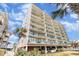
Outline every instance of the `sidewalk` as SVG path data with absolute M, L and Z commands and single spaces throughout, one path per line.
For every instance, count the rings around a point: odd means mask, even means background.
M 6 51 L 6 54 L 3 56 L 14 56 L 14 52 L 12 51 Z

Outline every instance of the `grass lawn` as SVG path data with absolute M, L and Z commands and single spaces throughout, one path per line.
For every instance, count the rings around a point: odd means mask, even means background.
M 60 52 L 50 53 L 45 54 L 45 56 L 79 56 L 79 51 L 64 51 Z

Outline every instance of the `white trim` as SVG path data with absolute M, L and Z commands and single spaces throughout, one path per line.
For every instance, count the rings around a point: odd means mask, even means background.
M 27 28 L 27 32 L 26 43 L 26 50 L 27 52 L 28 44 L 29 37 L 29 33 L 30 29 L 29 31 L 30 27 L 30 23 L 31 15 L 32 3 L 31 6 L 30 5 L 28 14 L 29 16 L 27 20 L 28 22 L 27 26 L 28 24 Z

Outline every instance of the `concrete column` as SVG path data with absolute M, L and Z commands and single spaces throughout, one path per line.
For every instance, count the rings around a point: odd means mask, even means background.
M 28 10 L 28 16 L 27 20 L 28 18 L 27 23 L 27 31 L 26 36 L 27 36 L 25 40 L 26 50 L 27 52 L 28 50 L 28 43 L 29 37 L 30 27 L 30 23 L 31 19 L 30 21 L 31 17 L 31 13 L 32 3 L 30 7 Z
M 26 51 L 28 51 L 28 46 L 26 46 Z
M 45 53 L 47 53 L 47 47 L 45 45 Z
M 41 45 L 40 48 L 41 50 Z
M 55 46 L 56 51 L 57 50 L 57 46 Z

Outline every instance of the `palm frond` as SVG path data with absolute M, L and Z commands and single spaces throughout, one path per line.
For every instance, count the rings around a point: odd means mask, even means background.
M 52 12 L 52 16 L 55 20 L 56 17 L 64 18 L 62 17 L 65 16 L 67 14 L 68 14 L 66 7 L 63 11 L 63 9 L 60 9 L 54 12 Z
M 54 18 L 58 17 L 63 18 L 63 15 L 64 17 L 67 13 L 68 15 L 67 8 L 62 8 L 66 5 L 65 4 L 64 2 L 61 7 L 61 8 L 56 11 L 52 12 L 52 18 L 56 19 Z M 59 5 L 61 4 L 57 4 L 57 6 Z

